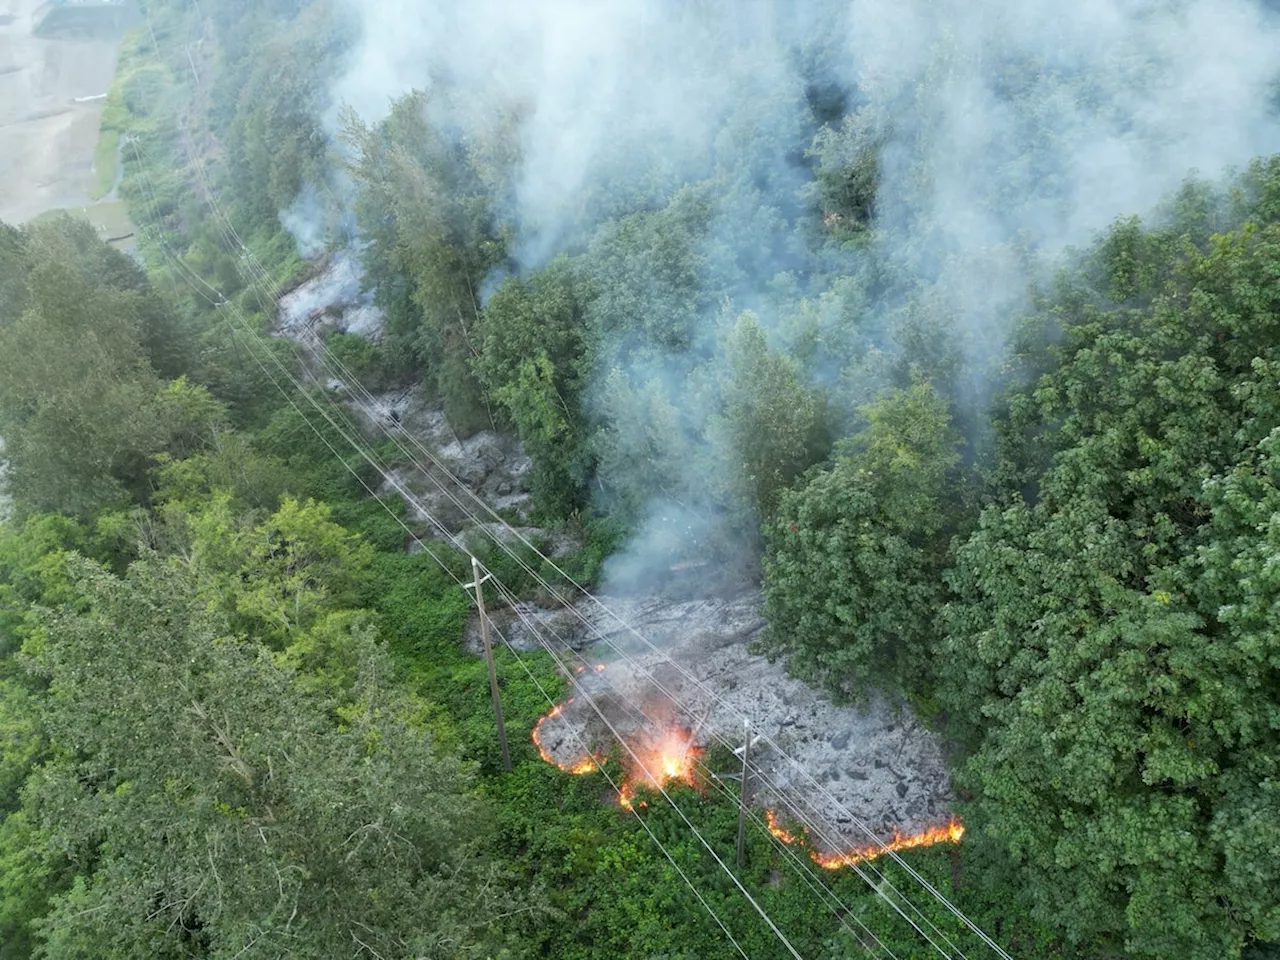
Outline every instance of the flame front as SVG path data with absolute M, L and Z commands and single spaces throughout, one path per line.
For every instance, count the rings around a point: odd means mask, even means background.
M 768 831 L 784 843 L 790 845 L 795 843 L 797 838 L 780 825 L 775 811 L 771 809 L 766 809 L 765 813 Z
M 695 771 L 696 759 L 704 752 L 693 743 L 689 732 L 679 728 L 671 728 L 652 734 L 643 735 L 637 744 L 630 747 L 628 761 L 628 772 L 619 793 L 619 802 L 622 807 L 631 809 L 636 792 L 641 786 L 659 790 L 674 781 L 697 786 Z
M 557 704 L 545 715 L 541 717 L 532 729 L 531 738 L 543 761 L 555 766 L 573 775 L 580 775 L 593 772 L 599 768 L 599 759 L 589 754 L 571 761 L 559 762 L 545 747 L 541 738 L 541 728 L 545 722 L 560 715 L 567 704 L 574 702 L 572 697 L 563 704 Z
M 956 817 L 952 817 L 947 824 L 929 828 L 919 833 L 907 835 L 896 833 L 893 839 L 882 844 L 872 844 L 839 852 L 826 852 L 813 849 L 809 851 L 810 858 L 820 867 L 831 870 L 875 859 L 890 851 L 894 852 L 943 843 L 959 843 L 965 832 L 964 824 Z M 798 838 L 782 827 L 775 811 L 770 809 L 766 813 L 766 821 L 770 833 L 786 844 L 795 844 Z
M 625 764 L 626 770 L 619 789 L 618 800 L 623 809 L 632 809 L 637 791 L 642 787 L 659 790 L 674 782 L 697 786 L 695 770 L 696 760 L 704 751 L 694 744 L 690 732 L 678 727 L 673 727 L 654 732 L 643 732 L 627 742 Z M 531 736 L 541 758 L 546 762 L 572 775 L 580 775 L 596 772 L 604 761 L 603 757 L 592 754 L 581 755 L 571 760 L 561 761 L 545 746 L 541 735 L 544 723 L 561 715 L 574 698 L 569 699 L 556 705 L 534 725 Z M 595 670 L 602 671 L 605 665 L 596 665 Z

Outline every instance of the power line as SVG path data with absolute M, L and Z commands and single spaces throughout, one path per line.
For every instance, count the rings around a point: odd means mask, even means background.
M 277 387 L 282 395 L 304 421 L 362 485 L 366 491 L 405 529 L 433 560 L 461 586 L 462 582 L 442 559 L 416 536 L 413 532 L 343 458 L 324 435 L 306 416 L 283 387 L 255 354 L 250 352 L 262 371 Z M 647 834 L 669 861 L 700 903 L 712 917 L 741 956 L 747 959 L 747 955 L 722 920 L 681 868 L 670 853 L 639 814 L 633 811 Z M 546 696 L 545 690 L 539 685 L 539 689 Z M 610 778 L 610 783 L 616 790 L 616 786 Z
M 424 549 L 441 568 L 447 572 L 461 586 L 462 582 L 434 552 L 430 550 L 396 514 L 378 496 L 338 452 L 323 434 L 306 416 L 281 384 L 275 378 L 266 367 L 256 353 L 250 351 L 255 361 L 263 372 L 272 382 L 299 415 L 325 444 L 328 448 L 356 478 L 364 488 Z M 664 793 L 668 801 L 690 828 L 705 848 L 732 879 L 742 893 L 759 913 L 775 934 L 797 960 L 803 960 L 791 944 L 768 915 L 751 896 L 717 856 L 714 850 L 697 829 L 692 824 L 675 803 Z M 325 413 L 307 393 L 292 375 L 283 366 L 271 351 L 267 350 L 293 386 L 303 392 L 331 426 L 363 456 L 365 460 L 377 469 L 385 481 L 390 482 L 400 495 L 411 502 L 415 502 L 411 495 L 400 486 L 389 474 L 385 468 L 375 463 L 373 459 Z M 670 862 L 684 881 L 689 885 L 695 896 L 707 910 L 740 954 L 745 958 L 747 955 L 727 927 L 666 849 L 653 833 L 651 829 L 637 812 L 633 811 L 646 831 Z M 229 308 L 227 312 L 237 319 L 248 334 L 262 346 L 260 338 L 248 323 L 239 310 L 219 295 L 218 306 Z M 191 270 L 190 275 L 199 279 L 201 283 L 216 294 L 216 290 Z M 179 270 L 186 278 L 189 267 L 185 271 Z M 617 786 L 609 777 L 611 784 L 616 790 Z M 430 516 L 429 512 L 422 510 L 425 515 Z M 505 645 L 506 640 L 502 638 Z
M 532 577 L 596 633 L 600 640 L 610 645 L 615 651 L 635 665 L 634 661 L 568 601 L 559 595 L 552 586 L 531 567 L 500 538 L 487 529 L 473 512 L 415 459 L 410 455 L 411 460 L 463 514 L 479 529 L 490 536 L 497 545 L 504 550 Z M 858 865 L 849 864 L 857 874 L 944 957 L 952 957 L 951 953 L 944 949 L 885 892 L 886 888 L 894 892 L 921 921 L 928 926 L 963 960 L 964 954 L 899 890 L 875 866 L 869 867 L 878 879 L 878 883 L 867 876 Z M 352 382 L 362 391 L 369 402 L 374 402 L 373 396 L 327 348 L 320 339 L 316 338 L 320 355 L 315 358 L 329 375 L 345 383 L 350 391 Z M 437 468 L 443 472 L 474 499 L 479 499 L 455 477 L 441 461 L 410 434 L 405 433 L 408 439 L 430 459 Z M 402 453 L 408 454 L 396 436 L 375 416 L 371 415 L 357 396 L 355 401 L 370 419 L 381 428 L 385 436 L 393 442 Z M 806 824 L 812 834 L 816 834 L 837 849 L 841 844 L 833 842 L 826 830 L 807 819 Z M 662 688 L 664 692 L 678 709 L 687 709 L 674 695 Z M 424 515 L 429 515 L 420 502 L 406 494 L 407 499 Z M 758 774 L 778 792 L 782 793 L 761 770 Z M 528 541 L 520 537 L 542 559 L 550 561 Z M 510 530 L 519 533 L 499 518 L 500 522 Z M 782 752 L 770 739 L 765 738 L 777 751 Z M 456 536 L 445 534 L 457 545 Z M 879 844 L 879 838 L 872 834 L 872 839 Z M 652 673 L 644 671 L 653 681 Z M 333 371 L 335 366 L 339 369 L 338 375 Z M 246 249 L 246 253 L 252 258 L 252 253 Z M 637 632 L 628 625 L 632 633 Z
M 862 941 L 860 936 L 847 927 L 839 910 L 853 917 L 855 921 L 872 939 L 875 943 L 895 960 L 894 955 L 845 903 L 814 873 L 812 864 L 770 831 L 765 821 L 752 811 L 749 815 L 753 823 L 760 828 L 764 836 L 777 845 L 792 867 L 806 884 L 826 902 L 834 902 L 836 908 L 831 908 L 832 915 L 870 952 L 870 947 Z M 540 626 L 528 618 L 519 608 L 517 598 L 499 582 L 499 589 L 508 603 L 534 635 L 544 649 L 555 658 L 549 641 L 539 634 Z M 714 786 L 731 802 L 737 802 L 722 781 L 706 764 L 694 760 L 697 769 L 707 783 Z M 626 697 L 619 695 L 619 699 L 629 710 L 647 723 L 652 723 L 653 719 L 640 707 L 634 706 Z M 584 754 L 591 755 L 591 750 L 576 729 L 572 729 L 573 736 L 582 747 Z M 570 651 L 584 668 L 587 662 L 581 654 Z M 617 687 L 612 687 L 613 692 L 618 693 Z M 514 655 L 516 650 L 508 644 Z M 568 674 L 571 681 L 574 675 Z
M 623 620 L 600 600 L 566 574 L 553 560 L 545 555 L 518 530 L 509 524 L 454 475 L 443 462 L 411 434 L 405 432 L 399 435 L 404 436 L 459 488 L 484 508 L 494 520 L 516 537 L 532 552 L 555 570 L 633 635 L 639 638 L 649 649 L 678 670 L 718 704 L 726 707 L 743 719 L 747 718 L 700 680 L 655 646 L 630 624 Z M 563 605 L 603 642 L 636 665 L 617 644 L 609 639 L 601 630 L 518 555 L 503 538 L 497 537 L 473 513 L 418 461 L 410 455 L 411 462 L 480 530 L 486 534 L 541 586 Z M 901 858 L 857 817 L 835 798 L 774 741 L 766 736 L 765 741 L 779 754 L 791 762 L 833 802 L 872 840 L 873 844 L 900 862 Z M 316 344 L 321 352 L 320 363 L 332 377 L 335 365 L 341 374 L 337 377 L 349 387 L 353 382 L 372 403 L 374 398 L 321 341 Z M 403 453 L 407 453 L 396 435 L 366 409 L 366 414 L 398 448 Z M 680 707 L 679 699 L 667 692 L 668 697 Z M 930 886 L 930 890 L 937 898 L 946 899 Z M 420 511 L 421 505 L 414 503 Z
M 557 593 L 555 589 L 502 540 L 486 530 L 478 517 L 465 506 L 457 497 L 453 496 L 443 484 L 418 463 L 413 461 L 423 472 L 452 503 L 480 529 L 489 534 L 496 544 L 500 547 L 540 585 L 562 603 L 585 625 L 594 632 L 599 640 L 607 644 L 620 656 L 625 659 L 637 670 L 647 676 L 654 685 L 659 688 L 678 709 L 689 710 L 679 699 L 656 680 L 652 673 L 642 667 L 575 607 Z M 881 896 L 928 941 L 945 957 L 952 956 L 934 941 L 913 919 L 907 916 L 897 904 L 890 899 L 885 889 L 891 890 L 899 896 L 925 925 L 930 926 L 940 938 L 947 942 L 949 947 L 963 958 L 963 954 L 931 921 L 874 866 L 869 868 L 875 873 L 879 881 L 878 883 L 866 875 L 860 867 L 855 864 L 850 864 L 858 875 L 874 890 Z M 406 434 L 411 442 L 425 453 L 439 469 L 446 473 L 459 487 L 463 486 L 431 452 L 422 446 L 412 435 Z M 838 848 L 840 844 L 833 841 L 827 831 L 808 820 L 806 825 L 810 827 L 811 832 L 818 835 L 834 847 Z M 383 433 L 404 452 L 393 434 L 383 426 Z M 761 769 L 758 774 L 779 793 L 782 793 Z M 676 666 L 684 672 L 682 668 L 667 656 L 649 644 L 650 648 L 661 654 L 667 662 Z M 767 737 L 765 741 L 771 743 L 778 752 L 783 752 Z M 333 376 L 333 371 L 320 359 L 321 364 L 326 366 L 328 372 Z M 420 511 L 424 508 L 415 501 L 411 501 Z M 548 559 L 529 544 L 544 560 Z M 365 390 L 366 395 L 372 400 L 372 395 Z M 873 835 L 873 840 L 879 843 L 879 838 Z M 374 416 L 369 418 L 379 423 Z M 513 530 L 510 526 L 506 525 L 508 529 Z M 341 361 L 335 361 L 340 365 Z M 717 697 L 717 701 L 723 702 Z
M 944 957 L 951 956 L 911 917 L 887 894 L 886 889 L 894 892 L 922 922 L 930 927 L 958 953 L 958 949 L 930 922 L 926 916 L 873 865 L 866 867 L 875 874 L 879 882 L 871 878 L 857 862 L 850 862 L 849 866 L 866 884 Z M 636 671 L 644 676 L 678 709 L 687 711 L 692 718 L 692 712 L 648 670 L 640 665 L 615 645 L 614 650 Z M 795 811 L 810 833 L 838 850 L 841 845 L 826 829 L 799 811 Z M 515 604 L 515 598 L 508 592 L 507 596 L 517 614 L 535 636 L 539 636 L 539 630 L 544 629 L 555 635 L 551 628 L 532 622 Z M 753 766 L 751 772 L 781 796 L 783 792 L 761 767 Z M 724 746 L 732 750 L 735 746 L 722 736 L 711 730 L 710 735 Z M 636 708 L 641 715 L 652 722 L 642 708 Z M 613 646 L 607 638 L 602 637 L 602 641 Z M 781 840 L 775 837 L 781 846 L 785 847 Z M 557 636 L 563 645 L 563 639 Z M 631 702 L 623 697 L 624 702 Z
M 570 576 L 550 558 L 545 555 L 518 530 L 510 525 L 481 498 L 459 481 L 446 466 L 410 434 L 405 434 L 413 444 L 429 458 L 433 464 L 460 488 L 500 525 L 513 535 L 552 569 L 627 631 L 641 640 L 645 645 L 665 659 L 713 699 L 717 703 L 742 716 L 740 712 L 673 660 L 663 654 L 634 627 L 619 616 L 601 600 Z M 1005 960 L 1010 960 L 1007 954 L 931 884 L 905 862 L 890 846 L 886 844 L 865 824 L 804 769 L 795 758 L 789 756 L 771 738 L 765 737 L 765 742 L 794 765 L 825 797 L 850 817 L 851 821 L 932 895 L 946 906 L 953 914 L 978 935 Z M 257 282 L 267 285 L 271 281 L 261 264 L 236 232 L 229 219 L 221 208 L 209 183 L 202 159 L 198 157 L 189 141 L 188 148 L 192 155 L 191 159 L 201 181 L 208 202 L 225 240 L 232 246 L 237 246 L 244 251 L 250 274 L 257 273 L 257 281 L 250 282 L 250 288 L 264 308 L 270 310 L 261 292 L 257 288 Z M 572 604 L 547 583 L 545 579 L 526 565 L 510 547 L 508 543 L 481 524 L 475 514 L 463 507 L 461 503 L 447 491 L 441 483 L 429 474 L 416 459 L 411 457 L 412 462 L 434 481 L 444 494 L 473 521 L 482 532 L 490 536 L 498 546 L 519 562 L 526 570 L 560 602 L 591 627 L 602 640 L 606 640 L 602 632 L 585 618 Z M 360 383 L 358 378 L 352 377 L 340 360 L 332 357 L 326 345 L 318 341 L 321 357 L 327 357 L 341 368 L 345 376 L 341 378 L 350 390 L 353 383 L 372 400 L 372 395 Z M 389 472 L 378 466 L 363 449 L 353 443 L 364 458 L 381 473 L 386 481 L 391 483 L 398 492 L 421 510 L 421 506 L 405 491 L 400 483 L 389 476 Z M 283 367 L 278 358 L 271 352 L 272 358 L 281 368 L 294 386 L 302 391 L 325 418 L 347 441 L 352 441 L 315 402 L 294 378 Z M 383 432 L 394 441 L 402 453 L 406 451 L 383 425 Z M 370 417 L 377 425 L 382 426 L 377 417 Z M 322 358 L 321 364 L 328 369 L 330 365 Z M 247 320 L 240 318 L 248 328 Z M 189 139 L 189 134 L 184 126 L 184 131 Z M 450 538 L 456 543 L 456 539 L 450 534 Z M 903 896 L 904 902 L 911 903 Z M 196 76 L 197 86 L 200 80 Z M 919 910 L 913 907 L 919 916 Z
M 550 592 L 597 634 L 598 638 L 612 647 L 616 652 L 634 665 L 639 667 L 630 657 L 575 608 L 556 593 L 555 589 L 501 539 L 486 529 L 477 516 L 412 457 L 410 458 L 437 487 L 476 527 L 489 535 L 499 547 L 503 549 L 537 582 Z M 850 864 L 858 875 L 931 944 L 943 957 L 951 957 L 950 953 L 945 950 L 892 900 L 885 891 L 886 887 L 896 893 L 918 918 L 928 926 L 962 958 L 964 954 L 903 894 L 875 867 L 870 867 L 880 882 L 873 881 L 857 864 Z M 373 397 L 345 367 L 320 343 L 321 356 L 317 358 L 330 376 L 334 376 L 333 364 L 339 366 L 342 379 L 356 383 L 372 403 Z M 410 434 L 405 434 L 413 444 L 423 451 L 439 469 L 452 479 L 457 486 L 467 489 L 428 449 L 424 447 Z M 382 427 L 383 432 L 403 453 L 407 453 L 394 434 L 383 425 L 377 417 L 370 415 L 358 398 L 356 400 L 371 421 Z M 837 849 L 841 844 L 833 841 L 824 829 L 810 821 L 805 821 L 812 833 L 818 835 Z M 687 709 L 676 697 L 659 684 L 649 671 L 639 668 L 660 688 L 678 709 Z M 424 515 L 431 516 L 423 505 L 409 494 L 405 493 L 406 498 Z M 778 792 L 782 793 L 762 771 L 758 774 Z M 455 544 L 464 549 L 453 535 L 448 533 L 441 524 L 441 529 Z M 548 559 L 530 544 L 531 548 L 544 560 Z M 503 522 L 508 530 L 515 530 Z M 331 361 L 326 363 L 326 357 Z

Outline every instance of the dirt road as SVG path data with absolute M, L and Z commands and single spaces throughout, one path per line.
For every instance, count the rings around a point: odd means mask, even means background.
M 0 221 L 21 223 L 47 210 L 85 206 L 104 101 L 76 105 L 75 98 L 106 94 L 115 70 L 119 44 L 118 37 L 88 40 L 49 40 L 33 37 L 32 31 L 41 0 L 0 0 Z

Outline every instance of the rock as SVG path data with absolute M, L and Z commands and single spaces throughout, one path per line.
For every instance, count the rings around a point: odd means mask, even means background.
M 547 641 L 581 657 L 587 669 L 573 678 L 579 695 L 543 724 L 544 742 L 557 751 L 580 750 L 581 738 L 609 751 L 611 733 L 589 705 L 593 703 L 626 738 L 652 726 L 643 713 L 696 732 L 700 744 L 740 745 L 745 716 L 757 731 L 772 733 L 751 753 L 760 778 L 754 789 L 760 805 L 798 810 L 848 845 L 865 842 L 852 818 L 906 832 L 936 824 L 944 814 L 951 784 L 938 741 L 877 697 L 865 709 L 834 705 L 826 694 L 786 674 L 784 666 L 748 652 L 747 643 L 763 629 L 760 596 L 755 590 L 732 596 L 702 594 L 702 564 L 692 563 L 668 577 L 668 592 L 605 597 L 617 620 L 585 597 L 572 610 L 552 609 L 526 602 L 492 611 L 495 641 L 534 651 Z M 382 492 L 407 498 L 406 520 L 418 537 L 468 544 L 530 540 L 551 556 L 569 553 L 575 545 L 570 535 L 527 526 L 532 504 L 528 486 L 533 463 L 515 439 L 489 431 L 458 437 L 441 410 L 418 389 L 391 391 L 370 400 L 335 378 L 331 386 L 357 416 L 371 439 L 395 436 L 422 466 L 397 467 L 383 477 Z M 319 385 L 331 379 L 321 360 L 315 324 L 325 317 L 353 333 L 375 336 L 380 320 L 363 288 L 356 259 L 339 254 L 312 280 L 281 299 L 276 330 L 304 347 L 304 377 Z M 478 621 L 472 617 L 464 642 L 479 651 Z M 890 761 L 906 780 L 882 773 Z M 593 662 L 608 665 L 602 673 L 591 670 Z M 911 803 L 898 804 L 909 792 Z
M 624 735 L 637 727 L 634 711 L 620 709 L 623 702 L 643 704 L 649 714 L 668 715 L 688 729 L 697 729 L 701 743 L 719 742 L 729 749 L 741 743 L 743 716 L 767 736 L 751 753 L 761 777 L 754 786 L 757 805 L 799 811 L 850 846 L 867 842 L 853 818 L 874 825 L 889 824 L 883 835 L 915 832 L 945 820 L 929 810 L 945 811 L 951 785 L 939 744 L 925 727 L 904 732 L 895 707 L 875 698 L 865 707 L 836 706 L 825 693 L 787 675 L 783 665 L 749 653 L 741 628 L 758 620 L 759 595 L 749 593 L 730 599 L 669 600 L 657 595 L 603 598 L 606 605 L 658 648 L 653 651 L 588 602 L 578 608 L 595 626 L 582 632 L 598 636 L 583 655 L 610 663 L 606 673 L 579 677 L 580 690 L 617 698 L 620 713 L 610 719 Z M 581 695 L 556 718 L 592 730 L 598 725 Z M 906 775 L 906 802 L 890 767 Z M 678 697 L 674 708 L 656 685 Z M 815 737 L 814 730 L 836 732 Z

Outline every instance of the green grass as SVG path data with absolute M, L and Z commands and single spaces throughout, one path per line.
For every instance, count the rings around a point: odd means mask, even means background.
M 117 180 L 120 134 L 118 130 L 103 128 L 96 147 L 92 181 L 89 190 L 89 197 L 96 201 L 108 195 L 114 187 Z

